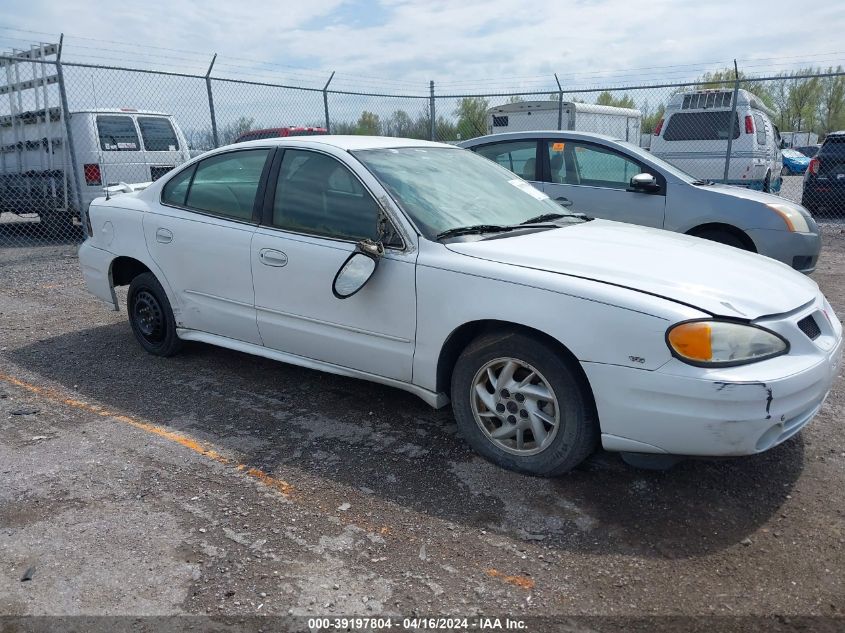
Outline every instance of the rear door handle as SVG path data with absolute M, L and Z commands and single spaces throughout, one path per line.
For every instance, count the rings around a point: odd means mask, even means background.
M 573 203 L 572 202 L 572 201 L 567 198 L 561 196 L 554 199 L 559 204 L 564 207 L 571 207 Z
M 259 252 L 259 258 L 262 264 L 274 267 L 284 267 L 288 262 L 288 258 L 286 254 L 280 251 L 273 249 L 261 249 Z
M 156 240 L 157 242 L 166 244 L 172 242 L 173 238 L 173 234 L 170 230 L 163 228 L 158 228 L 156 232 Z

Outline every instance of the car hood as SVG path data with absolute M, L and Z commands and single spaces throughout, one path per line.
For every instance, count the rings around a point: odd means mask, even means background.
M 662 230 L 602 220 L 593 221 L 556 229 L 484 240 L 446 243 L 452 252 L 496 262 L 584 278 L 633 289 L 692 306 L 715 315 L 752 319 L 790 311 L 814 299 L 819 292 L 815 282 L 776 260 L 705 240 Z
M 783 203 L 788 201 L 781 197 L 771 194 L 739 186 L 728 185 L 717 183 L 709 185 L 692 185 L 700 190 L 756 202 L 764 204 Z

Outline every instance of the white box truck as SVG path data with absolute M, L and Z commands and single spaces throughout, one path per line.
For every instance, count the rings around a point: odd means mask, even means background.
M 503 132 L 545 130 L 568 130 L 601 133 L 636 144 L 640 143 L 641 131 L 642 113 L 635 109 L 574 102 L 564 102 L 559 108 L 559 101 L 524 101 L 495 106 L 489 109 L 487 115 L 487 130 L 489 134 Z
M 7 95 L 9 101 L 0 105 L 0 212 L 18 215 L 37 214 L 41 222 L 65 230 L 82 218 L 82 213 L 94 198 L 104 195 L 103 188 L 111 184 L 153 181 L 190 158 L 186 139 L 172 116 L 166 113 L 129 108 L 83 109 L 66 113 L 62 107 L 54 65 L 30 61 L 0 59 L 0 99 Z M 54 49 L 44 46 L 29 53 L 33 57 L 48 56 Z M 21 72 L 17 65 L 25 65 L 26 75 Z

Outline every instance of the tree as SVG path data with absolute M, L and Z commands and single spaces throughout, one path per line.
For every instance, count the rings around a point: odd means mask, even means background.
M 634 100 L 629 96 L 623 94 L 621 97 L 615 98 L 611 92 L 607 91 L 602 91 L 597 97 L 595 103 L 598 105 L 602 105 L 626 108 L 634 108 L 635 106 Z
M 840 75 L 820 78 L 820 98 L 818 115 L 819 119 L 819 132 L 825 134 L 845 127 L 845 76 Z M 836 69 L 828 68 L 827 73 L 844 71 L 839 65 Z
M 254 128 L 254 119 L 249 117 L 242 116 L 233 122 L 227 124 L 219 130 L 218 134 L 220 145 L 227 145 L 233 143 L 238 137 Z
M 653 113 L 648 111 L 648 106 L 646 102 L 643 108 L 643 117 L 641 127 L 641 133 L 648 134 L 652 134 L 654 131 L 658 123 L 664 117 L 665 108 L 662 102 Z
M 489 108 L 489 101 L 482 97 L 465 97 L 460 100 L 454 113 L 458 118 L 457 127 L 457 131 L 463 139 L 470 138 L 483 135 L 487 133 L 487 111 Z M 441 138 L 439 134 L 437 138 Z
M 379 135 L 380 131 L 380 121 L 378 115 L 368 111 L 363 111 L 360 116 L 357 123 L 355 133 L 362 135 Z

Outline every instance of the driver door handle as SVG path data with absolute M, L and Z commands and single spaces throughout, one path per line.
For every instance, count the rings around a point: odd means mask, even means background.
M 561 196 L 554 199 L 559 204 L 564 207 L 569 207 L 573 205 L 572 201 L 565 197 Z

